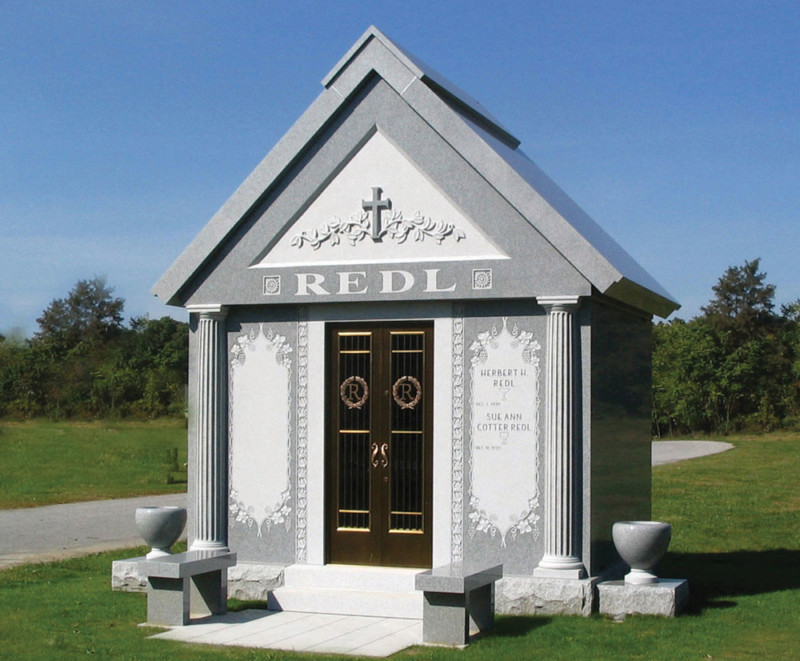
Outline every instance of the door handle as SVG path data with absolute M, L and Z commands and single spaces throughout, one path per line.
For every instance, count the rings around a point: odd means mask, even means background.
M 373 443 L 371 446 L 371 461 L 373 468 L 377 468 L 379 463 L 378 456 L 379 451 L 379 447 L 377 443 Z
M 389 460 L 387 455 L 388 445 L 387 443 L 382 444 L 380 450 L 381 458 L 381 462 L 382 467 L 386 468 L 389 464 Z

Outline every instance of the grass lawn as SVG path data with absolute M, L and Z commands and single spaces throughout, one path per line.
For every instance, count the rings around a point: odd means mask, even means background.
M 493 632 L 464 651 L 416 647 L 399 653 L 395 658 L 468 661 L 474 659 L 613 660 L 617 659 L 668 660 L 800 659 L 800 495 L 796 481 L 800 471 L 800 434 L 726 438 L 736 449 L 717 455 L 654 469 L 654 516 L 674 523 L 673 544 L 658 572 L 663 576 L 689 578 L 691 594 L 690 612 L 676 619 L 630 617 L 620 624 L 603 617 L 500 617 Z M 78 659 L 90 654 L 117 659 L 316 659 L 332 657 L 294 655 L 276 651 L 194 646 L 146 639 L 154 630 L 136 626 L 145 619 L 146 603 L 142 594 L 112 593 L 109 586 L 110 560 L 144 552 L 139 548 L 42 565 L 27 565 L 0 572 L 0 658 L 29 659 Z
M 171 472 L 167 456 L 168 451 L 177 449 L 178 466 L 182 468 L 186 460 L 187 435 L 184 419 L 164 419 L 150 422 L 106 421 L 85 423 L 36 421 L 16 422 L 0 421 L 0 509 L 31 507 L 50 504 L 185 491 L 186 472 Z M 168 472 L 172 474 L 173 484 L 167 484 Z

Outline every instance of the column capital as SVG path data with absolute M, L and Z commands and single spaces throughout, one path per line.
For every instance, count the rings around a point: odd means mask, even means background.
M 536 303 L 550 310 L 573 312 L 579 305 L 581 296 L 561 296 L 542 296 L 536 298 Z
M 227 315 L 228 309 L 226 306 L 219 304 L 200 304 L 196 305 L 189 305 L 185 307 L 191 314 L 197 314 L 200 318 L 213 319 L 224 319 Z

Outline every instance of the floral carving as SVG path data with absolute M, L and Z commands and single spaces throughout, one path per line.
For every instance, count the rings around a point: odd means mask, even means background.
M 297 364 L 297 432 L 296 455 L 297 502 L 296 513 L 296 562 L 304 564 L 307 560 L 307 526 L 308 448 L 308 320 L 308 306 L 299 306 L 298 311 L 297 334 L 298 355 Z
M 258 536 L 262 537 L 262 530 L 265 526 L 268 532 L 273 525 L 283 525 L 287 531 L 291 528 L 292 499 L 290 482 L 292 458 L 291 452 L 287 443 L 286 474 L 286 487 L 281 491 L 279 501 L 262 508 L 246 504 L 236 489 L 231 489 L 229 495 L 229 510 L 231 519 L 257 529 Z M 291 380 L 292 370 L 292 361 L 291 356 L 293 349 L 284 335 L 276 333 L 272 327 L 265 328 L 262 323 L 256 328 L 251 328 L 248 333 L 238 336 L 230 351 L 231 356 L 230 363 L 231 369 L 229 395 L 231 412 L 235 406 L 234 390 L 236 381 L 234 377 L 236 370 L 246 363 L 247 354 L 258 350 L 256 341 L 260 336 L 267 340 L 267 351 L 274 352 L 274 359 L 276 364 L 285 368 L 287 380 Z M 229 436 L 231 440 L 230 455 L 231 470 L 233 470 L 233 454 L 235 449 L 236 437 L 233 424 L 235 416 L 229 415 Z M 291 390 L 289 390 L 287 429 L 287 434 L 291 437 L 292 408 Z
M 434 220 L 417 212 L 410 218 L 405 217 L 401 211 L 395 211 L 391 215 L 380 233 L 381 237 L 386 236 L 398 243 L 403 243 L 410 239 L 420 242 L 429 237 L 439 245 L 448 237 L 453 237 L 457 241 L 466 238 L 466 233 L 453 224 Z M 315 250 L 328 240 L 332 246 L 338 245 L 344 238 L 352 247 L 365 238 L 372 236 L 370 214 L 366 211 L 353 214 L 348 220 L 344 221 L 337 217 L 315 229 L 302 232 L 292 238 L 291 245 L 301 248 L 307 243 Z
M 289 504 L 291 499 L 290 487 L 288 486 L 281 494 L 280 502 L 275 503 L 273 507 L 267 510 L 267 515 L 262 524 L 258 525 L 257 517 L 261 514 L 256 512 L 254 507 L 245 505 L 236 490 L 231 488 L 229 508 L 231 518 L 237 522 L 244 523 L 250 528 L 256 527 L 258 537 L 262 537 L 262 526 L 266 526 L 268 532 L 272 525 L 282 524 L 289 530 L 291 509 Z
M 533 492 L 527 502 L 527 509 L 516 515 L 512 515 L 511 526 L 502 530 L 495 514 L 486 511 L 472 489 L 473 482 L 472 477 L 474 451 L 470 451 L 469 460 L 470 482 L 469 505 L 469 523 L 468 532 L 471 538 L 478 532 L 487 533 L 493 540 L 499 533 L 502 547 L 506 545 L 505 537 L 509 533 L 514 540 L 519 534 L 530 533 L 534 538 L 538 537 L 539 531 L 537 524 L 540 518 L 539 512 L 539 471 L 538 460 L 534 464 Z M 495 325 L 489 330 L 478 333 L 477 338 L 470 346 L 471 355 L 470 360 L 472 375 L 477 367 L 487 362 L 489 351 L 498 349 L 498 338 L 503 332 L 510 335 L 510 347 L 515 351 L 519 351 L 522 363 L 530 365 L 538 382 L 540 369 L 538 352 L 542 347 L 530 331 L 523 330 L 515 323 L 508 329 L 508 318 L 503 316 L 501 329 Z M 538 427 L 539 398 L 537 387 L 536 400 L 533 407 L 534 417 L 534 426 Z M 471 392 L 472 415 L 474 416 L 474 392 Z
M 458 563 L 463 561 L 463 519 L 464 507 L 463 500 L 464 484 L 463 480 L 464 464 L 463 459 L 464 445 L 464 306 L 456 305 L 453 310 L 452 353 L 452 438 L 451 475 L 452 492 L 451 517 L 451 562 Z

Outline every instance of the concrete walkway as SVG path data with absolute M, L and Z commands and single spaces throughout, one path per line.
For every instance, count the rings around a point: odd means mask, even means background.
M 13 510 L 0 510 L 0 569 L 26 562 L 42 562 L 108 550 L 144 545 L 133 522 L 136 507 L 151 505 L 173 505 L 186 506 L 186 493 L 162 496 L 148 496 L 126 499 L 77 503 Z M 653 443 L 653 466 L 722 452 L 733 447 L 730 443 L 711 441 L 658 441 Z
M 422 644 L 422 621 L 412 619 L 255 610 L 247 610 L 209 618 L 188 626 L 172 628 L 151 638 L 174 640 L 189 643 L 196 643 L 321 653 L 376 657 L 386 657 L 410 646 Z
M 22 509 L 0 510 L 0 569 L 27 562 L 44 562 L 120 548 L 140 546 L 144 543 L 135 526 L 134 515 L 137 507 L 155 505 L 161 506 L 170 505 L 186 506 L 186 494 L 173 494 L 161 496 L 147 496 L 125 499 L 64 504 Z
M 709 441 L 698 441 L 681 440 L 677 441 L 656 441 L 652 443 L 652 466 L 656 466 L 699 457 L 716 454 L 732 449 L 733 445 L 727 442 Z

